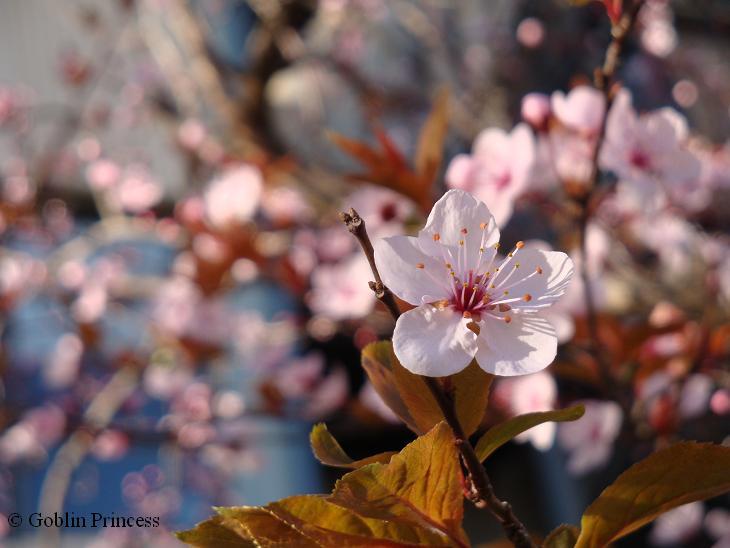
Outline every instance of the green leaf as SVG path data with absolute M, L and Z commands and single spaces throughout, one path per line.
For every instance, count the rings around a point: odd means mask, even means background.
M 543 548 L 573 548 L 577 541 L 580 531 L 576 526 L 564 524 L 559 526 L 551 532 L 542 544 Z
M 581 532 L 575 548 L 592 548 L 603 547 L 652 521 L 661 514 L 684 504 L 714 497 L 730 491 L 730 447 L 692 442 L 683 442 L 657 452 L 629 468 L 616 479 L 586 510 L 581 520 Z
M 176 533 L 176 537 L 187 544 L 200 548 L 256 548 L 256 544 L 243 532 L 243 536 L 224 524 L 225 522 L 224 517 L 216 516 L 198 524 L 192 529 Z
M 563 422 L 576 420 L 583 416 L 585 410 L 583 405 L 577 405 L 572 407 L 560 410 L 530 413 L 517 416 L 496 425 L 489 429 L 478 441 L 474 451 L 482 462 L 500 447 L 518 435 L 537 425 L 547 422 Z
M 376 390 L 396 414 L 414 431 L 420 434 L 425 433 L 444 418 L 441 410 L 426 384 L 423 377 L 412 373 L 401 365 L 395 355 L 390 341 L 382 341 L 366 346 L 362 354 L 362 363 Z M 452 388 L 458 417 L 466 435 L 472 434 L 480 424 L 487 406 L 489 390 L 493 377 L 481 369 L 473 360 L 470 365 L 462 371 L 448 378 Z
M 462 475 L 452 430 L 441 421 L 427 434 L 417 439 L 391 458 L 389 463 L 371 463 L 347 474 L 338 482 L 332 495 L 305 495 L 286 498 L 263 507 L 244 507 L 216 508 L 219 515 L 199 525 L 193 530 L 178 534 L 181 540 L 203 548 L 218 546 L 229 548 L 256 546 L 266 548 L 291 546 L 310 548 L 321 546 L 414 548 L 418 546 L 452 547 L 463 548 L 470 546 L 461 525 L 463 516 Z
M 355 469 L 359 468 L 365 465 L 377 462 L 382 463 L 387 463 L 396 452 L 387 452 L 381 453 L 362 459 L 354 460 L 348 456 L 336 440 L 329 432 L 324 423 L 319 423 L 314 426 L 310 434 L 310 441 L 314 455 L 322 463 L 330 466 L 337 467 Z
M 439 531 L 449 538 L 454 546 L 467 546 L 468 541 L 461 527 L 463 512 L 462 478 L 458 455 L 452 431 L 444 422 L 440 422 L 428 433 L 407 446 L 398 454 L 392 457 L 389 464 L 371 464 L 344 476 L 338 481 L 330 500 L 368 517 L 422 524 Z

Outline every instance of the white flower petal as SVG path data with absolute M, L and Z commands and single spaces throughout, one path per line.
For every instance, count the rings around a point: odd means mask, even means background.
M 401 315 L 397 321 L 393 335 L 393 346 L 395 354 L 404 367 L 415 374 L 438 377 L 454 374 L 464 369 L 473 358 L 477 348 L 477 336 L 465 326 L 469 322 L 451 308 L 438 309 L 430 305 L 422 305 Z
M 441 257 L 441 245 L 452 246 L 455 254 L 460 240 L 464 240 L 466 249 L 470 251 L 477 251 L 482 244 L 486 247 L 499 242 L 499 230 L 491 213 L 485 204 L 479 201 L 467 192 L 457 189 L 453 189 L 448 191 L 437 201 L 429 215 L 426 225 L 418 236 L 421 249 L 432 255 Z M 434 242 L 434 236 L 439 237 L 439 243 Z M 466 235 L 462 232 L 466 228 Z
M 375 261 L 384 283 L 395 295 L 408 302 L 415 305 L 421 305 L 423 296 L 435 297 L 439 300 L 446 297 L 450 294 L 449 287 L 448 271 L 442 263 L 423 253 L 419 247 L 417 238 L 402 236 L 394 236 L 377 240 L 374 245 Z
M 499 292 L 502 288 L 509 291 L 507 298 L 522 298 L 526 299 L 510 303 L 511 308 L 542 308 L 555 302 L 566 292 L 574 272 L 573 261 L 564 252 L 546 251 L 526 245 L 521 249 L 516 251 L 514 257 L 501 269 L 499 274 L 491 281 Z M 517 263 L 519 267 L 515 270 Z
M 478 339 L 479 347 L 475 356 L 481 368 L 489 373 L 501 376 L 513 376 L 534 373 L 547 367 L 555 358 L 557 347 L 557 337 L 554 329 L 548 321 L 538 314 L 512 314 L 510 322 L 488 316 L 480 323 L 481 330 Z

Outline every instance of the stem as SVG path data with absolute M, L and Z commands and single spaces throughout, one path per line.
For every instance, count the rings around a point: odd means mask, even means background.
M 478 508 L 487 509 L 500 522 L 507 537 L 516 548 L 537 548 L 523 523 L 517 518 L 508 502 L 500 500 L 496 495 L 490 480 L 462 427 L 457 416 L 453 398 L 444 388 L 437 378 L 424 376 L 424 381 L 434 397 L 447 423 L 454 433 L 456 446 L 460 453 L 467 472 L 467 477 L 471 491 L 468 497 Z M 382 282 L 374 258 L 374 250 L 366 230 L 364 222 L 354 209 L 350 209 L 348 213 L 341 213 L 340 217 L 350 231 L 358 240 L 370 265 L 375 281 L 369 284 L 378 299 L 386 305 L 395 321 L 400 317 L 400 311 L 392 293 Z
M 635 0 L 611 28 L 612 40 L 607 49 L 602 66 L 596 69 L 594 76 L 594 85 L 605 97 L 605 111 L 596 140 L 592 158 L 590 175 L 587 182 L 587 192 L 579 200 L 581 211 L 579 222 L 579 245 L 581 258 L 580 273 L 583 284 L 586 307 L 586 316 L 590 340 L 593 347 L 593 353 L 598 363 L 603 382 L 610 391 L 616 386 L 609 365 L 601 351 L 596 308 L 592 290 L 587 258 L 587 228 L 593 212 L 591 205 L 593 193 L 597 186 L 599 175 L 599 162 L 600 150 L 605 139 L 608 114 L 615 96 L 612 86 L 616 70 L 626 41 L 635 23 L 639 11 L 645 0 Z
M 138 373 L 133 367 L 125 366 L 116 372 L 102 390 L 98 392 L 85 411 L 82 424 L 73 432 L 59 449 L 49 467 L 42 485 L 39 500 L 39 510 L 44 516 L 63 512 L 64 503 L 73 473 L 81 463 L 91 449 L 97 434 L 104 429 L 137 386 Z M 52 547 L 60 545 L 60 531 L 56 526 L 42 529 L 40 542 L 42 546 Z

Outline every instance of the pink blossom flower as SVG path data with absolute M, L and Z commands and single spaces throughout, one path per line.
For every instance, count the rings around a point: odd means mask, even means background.
M 133 213 L 142 213 L 157 204 L 163 198 L 163 190 L 159 181 L 152 177 L 146 167 L 136 164 L 127 167 L 118 183 L 109 189 L 107 195 L 110 203 L 115 209 Z
M 244 164 L 238 167 L 230 168 L 210 183 L 204 195 L 205 212 L 208 222 L 217 229 L 226 229 L 250 221 L 260 203 L 263 187 L 263 180 L 260 172 L 255 166 Z
M 303 195 L 298 189 L 292 186 L 277 186 L 275 187 L 266 189 L 262 196 L 261 207 L 264 213 L 270 218 L 276 222 L 281 223 L 300 223 L 305 222 L 311 219 L 313 211 Z
M 98 159 L 87 166 L 86 171 L 86 178 L 90 186 L 95 189 L 102 190 L 111 188 L 118 182 L 121 176 L 121 168 L 114 162 L 107 159 Z
M 697 178 L 700 173 L 700 164 L 696 157 L 684 147 L 688 134 L 687 122 L 682 115 L 670 108 L 663 108 L 638 117 L 631 104 L 631 97 L 628 91 L 621 90 L 615 100 L 607 120 L 606 135 L 599 159 L 602 167 L 614 171 L 618 177 L 630 184 L 641 204 L 656 203 L 657 193 L 661 193 L 661 185 L 677 185 Z
M 689 376 L 684 383 L 680 394 L 679 405 L 679 414 L 684 418 L 695 418 L 703 415 L 708 410 L 714 385 L 712 379 L 706 375 L 697 373 Z
M 623 414 L 619 405 L 611 401 L 603 401 L 590 400 L 582 402 L 586 410 L 584 416 L 578 421 L 562 423 L 558 426 L 558 442 L 569 454 L 567 467 L 570 472 L 577 475 L 581 475 L 604 465 L 609 459 L 612 452 L 613 444 L 620 432 Z
M 718 541 L 713 546 L 713 548 L 730 548 L 730 511 L 720 508 L 715 508 L 707 512 L 704 522 L 705 527 L 710 536 Z
M 526 189 L 529 177 L 535 158 L 535 145 L 532 133 L 526 124 L 519 124 L 509 133 L 494 127 L 481 132 L 475 141 L 471 155 L 459 154 L 451 161 L 445 176 L 448 186 L 470 192 L 489 206 L 498 226 L 504 226 L 511 216 L 515 199 Z
M 82 341 L 77 335 L 70 333 L 66 333 L 59 338 L 45 365 L 43 372 L 43 377 L 47 385 L 53 388 L 64 388 L 70 386 L 77 379 L 84 347 Z
M 375 259 L 385 284 L 398 296 L 417 307 L 399 316 L 393 335 L 394 351 L 403 365 L 413 373 L 431 376 L 451 375 L 465 368 L 474 358 L 485 371 L 502 376 L 524 375 L 542 370 L 552 362 L 556 354 L 557 338 L 554 329 L 540 313 L 562 296 L 573 274 L 573 263 L 565 253 L 525 249 L 521 241 L 500 263 L 496 264 L 499 231 L 488 207 L 463 190 L 449 190 L 434 206 L 423 229 L 417 237 L 394 236 L 375 242 Z
M 705 511 L 704 506 L 702 502 L 693 502 L 673 509 L 659 516 L 654 523 L 650 535 L 650 539 L 653 544 L 662 546 L 667 545 L 683 545 L 695 536 L 702 528 Z
M 546 94 L 534 92 L 524 96 L 521 103 L 521 115 L 524 121 L 529 124 L 538 131 L 546 129 L 551 113 L 551 108 L 550 99 Z
M 368 283 L 372 278 L 371 270 L 367 261 L 363 255 L 359 253 L 336 265 L 320 265 L 314 271 L 312 277 L 312 288 L 309 298 L 309 305 L 315 313 L 324 315 L 335 320 L 358 318 L 365 316 L 372 310 L 374 303 L 373 295 Z
M 557 399 L 557 386 L 552 376 L 544 371 L 520 377 L 501 379 L 497 385 L 495 396 L 501 400 L 506 402 L 510 412 L 514 416 L 529 413 L 553 410 Z M 516 437 L 515 440 L 522 443 L 529 442 L 538 450 L 545 451 L 552 447 L 556 431 L 556 423 L 548 422 L 532 428 Z
M 569 129 L 585 136 L 596 136 L 601 126 L 605 110 L 605 100 L 602 93 L 591 86 L 581 85 L 572 89 L 567 95 L 560 91 L 554 92 L 551 97 L 552 112 L 558 121 Z
M 363 386 L 359 393 L 358 398 L 363 405 L 385 421 L 392 424 L 400 424 L 401 420 L 385 402 L 375 389 L 373 385 L 368 381 Z
M 365 222 L 369 233 L 373 237 L 382 237 L 394 235 L 402 231 L 404 223 L 417 212 L 415 204 L 409 199 L 389 189 L 371 185 L 364 185 L 357 189 L 344 200 L 345 208 L 353 207 Z

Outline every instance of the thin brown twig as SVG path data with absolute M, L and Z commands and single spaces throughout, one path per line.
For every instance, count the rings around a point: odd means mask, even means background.
M 644 0 L 635 0 L 612 27 L 611 31 L 612 39 L 607 49 L 602 66 L 597 68 L 594 75 L 594 85 L 603 94 L 605 101 L 605 109 L 594 147 L 591 164 L 591 169 L 587 184 L 587 191 L 579 200 L 581 211 L 579 219 L 579 245 L 581 258 L 580 271 L 586 306 L 586 318 L 593 354 L 598 364 L 602 379 L 609 391 L 615 391 L 615 381 L 611 373 L 610 366 L 601 349 L 596 308 L 593 294 L 590 274 L 588 270 L 587 249 L 587 230 L 593 212 L 592 203 L 593 193 L 597 186 L 600 171 L 599 166 L 600 150 L 605 139 L 608 115 L 615 96 L 613 88 L 614 78 L 625 43 L 635 23 Z
M 456 446 L 460 453 L 466 470 L 471 492 L 468 498 L 479 508 L 488 510 L 500 523 L 508 539 L 518 548 L 537 548 L 524 525 L 517 517 L 508 502 L 500 500 L 496 495 L 490 480 L 462 427 L 457 416 L 453 398 L 436 377 L 423 377 L 426 384 L 433 395 L 447 423 L 454 433 Z M 346 213 L 341 213 L 340 217 L 350 231 L 358 240 L 370 265 L 375 281 L 370 284 L 378 299 L 385 304 L 396 322 L 401 313 L 392 293 L 382 282 L 374 257 L 374 250 L 366 230 L 365 223 L 353 208 Z

